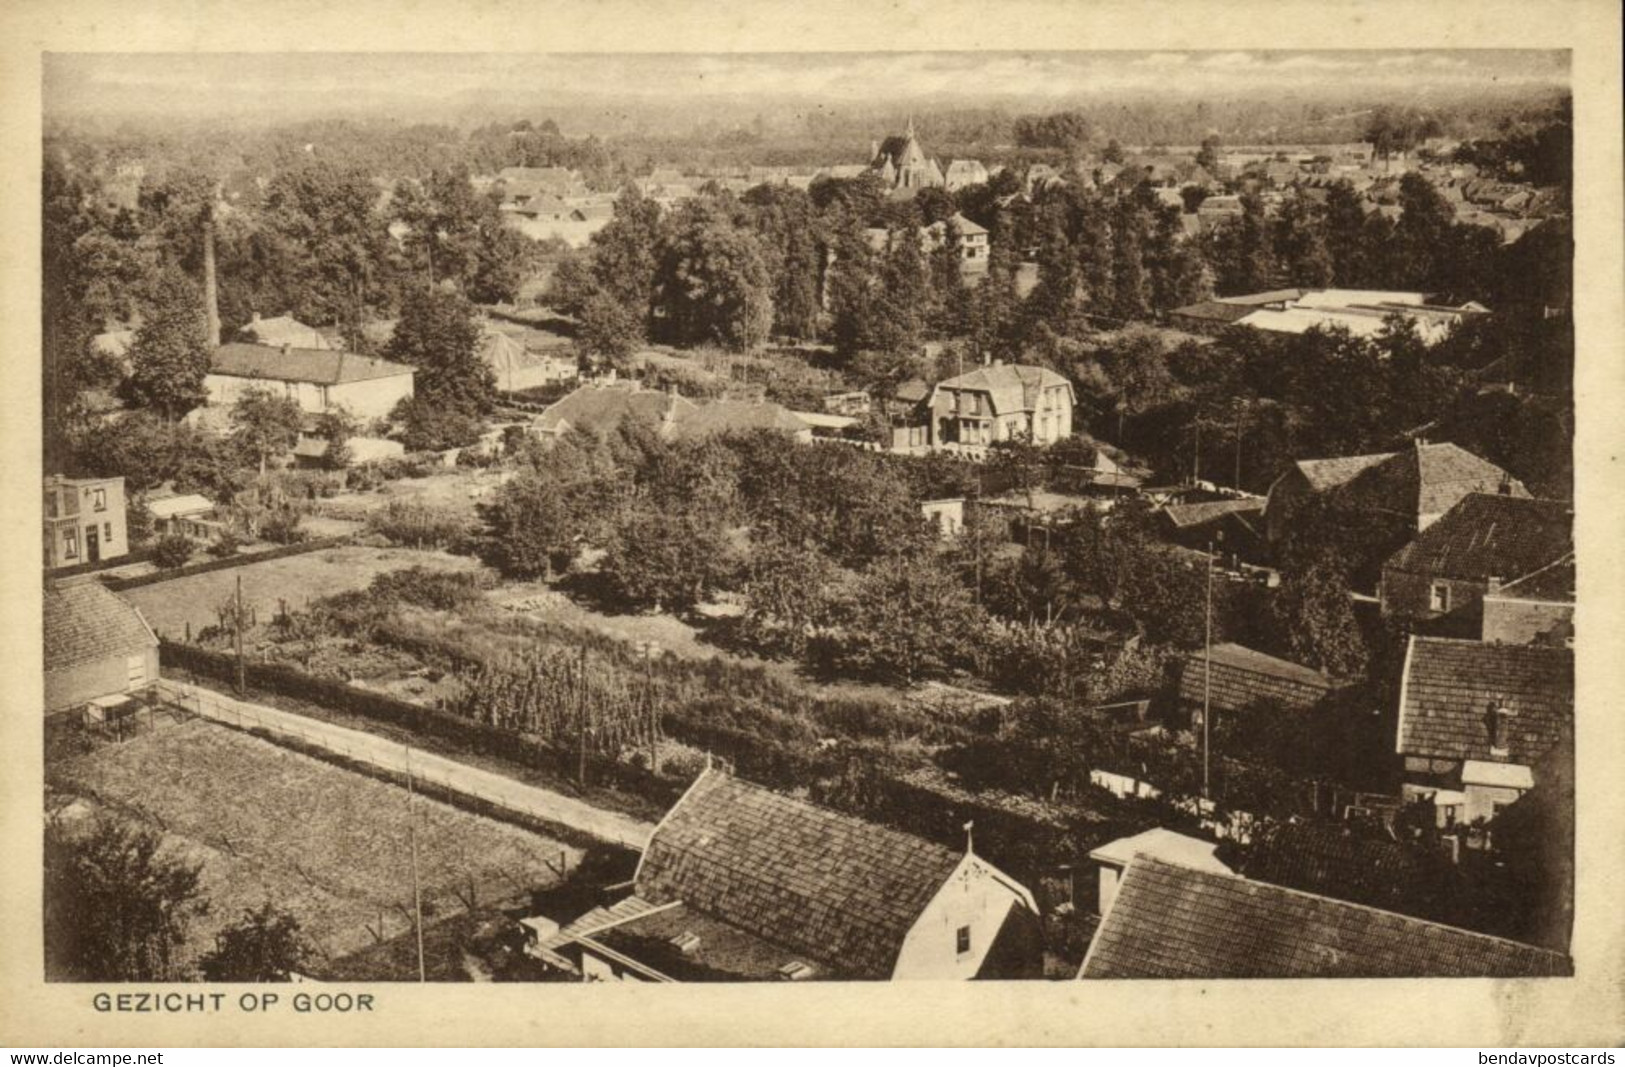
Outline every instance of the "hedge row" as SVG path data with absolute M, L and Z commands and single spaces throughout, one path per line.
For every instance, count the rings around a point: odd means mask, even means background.
M 577 752 L 564 751 L 517 734 L 442 711 L 335 681 L 316 677 L 288 665 L 250 661 L 244 664 L 244 678 L 249 687 L 408 729 L 415 733 L 445 740 L 473 752 L 519 761 L 563 778 L 574 778 L 579 766 Z M 687 783 L 651 773 L 647 769 L 588 754 L 588 780 L 641 796 L 663 805 L 673 804 Z M 160 642 L 161 663 L 224 682 L 235 682 L 237 661 L 231 654 L 167 640 Z
M 293 556 L 346 545 L 353 539 L 353 534 L 328 538 L 301 542 L 259 552 L 239 554 L 206 560 L 173 569 L 161 569 L 149 574 L 123 578 L 103 579 L 107 588 L 116 592 L 174 579 Z

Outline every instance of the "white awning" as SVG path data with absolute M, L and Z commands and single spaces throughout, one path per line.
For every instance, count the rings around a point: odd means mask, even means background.
M 1533 789 L 1534 781 L 1531 769 L 1525 765 L 1468 760 L 1463 763 L 1462 780 L 1465 785 L 1477 785 L 1522 790 Z

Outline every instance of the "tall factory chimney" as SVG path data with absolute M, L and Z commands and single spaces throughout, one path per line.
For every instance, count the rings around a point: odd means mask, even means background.
M 203 223 L 203 247 L 204 297 L 208 339 L 211 349 L 219 346 L 221 341 L 221 332 L 217 288 L 214 231 L 212 217 L 206 217 Z

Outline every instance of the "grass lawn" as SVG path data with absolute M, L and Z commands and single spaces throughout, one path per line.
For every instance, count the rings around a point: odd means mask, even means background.
M 109 742 L 54 760 L 46 770 L 52 789 L 161 830 L 172 852 L 204 865 L 204 889 L 212 912 L 193 924 L 183 956 L 191 960 L 212 946 L 215 932 L 267 899 L 295 914 L 322 955 L 333 960 L 374 946 L 380 922 L 385 941 L 409 932 L 412 902 L 410 820 L 416 818 L 418 862 L 426 923 L 441 923 L 468 912 L 527 897 L 530 891 L 558 884 L 561 863 L 571 869 L 580 861 L 581 851 L 546 837 L 417 796 L 409 810 L 407 791 L 224 727 L 198 720 L 160 728 L 121 743 Z
M 189 621 L 194 631 L 217 622 L 216 608 L 233 595 L 238 575 L 242 578 L 244 603 L 255 608 L 262 623 L 267 622 L 278 609 L 279 599 L 286 600 L 290 609 L 302 609 L 312 599 L 367 586 L 377 574 L 418 565 L 447 570 L 471 570 L 480 567 L 475 560 L 442 552 L 393 547 L 381 548 L 347 546 L 199 574 L 130 589 L 121 595 L 140 609 L 148 622 L 158 633 L 180 640 Z

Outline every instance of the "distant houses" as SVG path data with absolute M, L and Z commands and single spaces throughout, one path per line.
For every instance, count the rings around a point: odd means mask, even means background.
M 1042 968 L 1037 906 L 1030 892 L 968 848 L 957 853 L 913 836 L 772 792 L 716 770 L 706 769 L 658 825 L 638 865 L 628 897 L 594 909 L 560 928 L 540 926 L 530 953 L 557 969 L 590 980 L 654 981 L 939 980 L 1036 977 Z
M 1168 313 L 1171 322 L 1207 332 L 1235 324 L 1272 333 L 1301 334 L 1313 329 L 1341 328 L 1358 337 L 1374 338 L 1387 330 L 1389 318 L 1396 316 L 1414 326 L 1423 342 L 1431 345 L 1444 339 L 1450 330 L 1468 318 L 1489 313 L 1485 307 L 1472 301 L 1458 305 L 1435 303 L 1436 298 L 1417 292 L 1340 289 L 1290 289 L 1240 296 L 1220 297 L 1174 309 Z M 1207 200 L 1201 207 L 1214 211 Z

